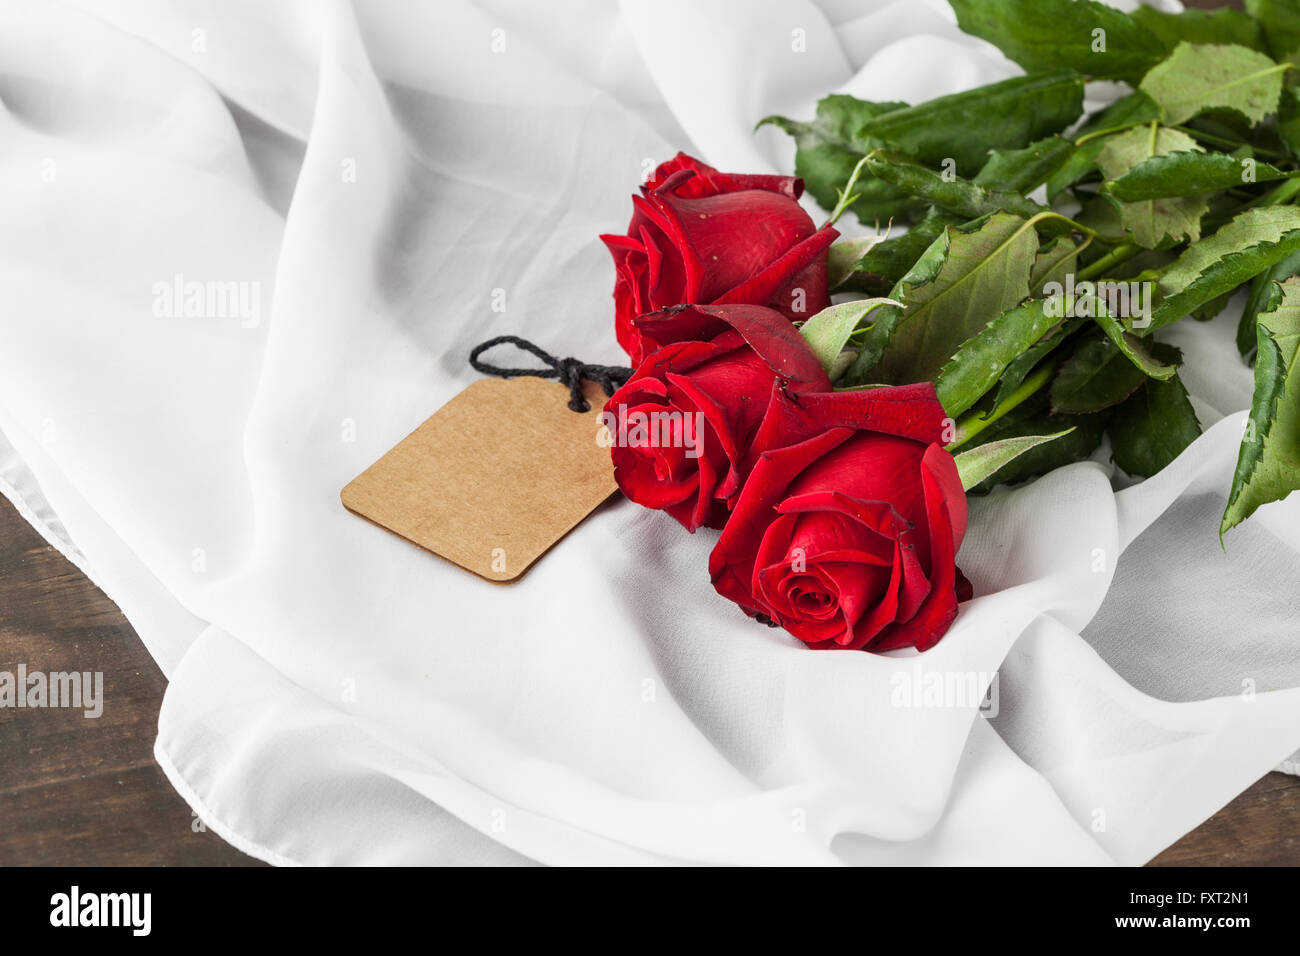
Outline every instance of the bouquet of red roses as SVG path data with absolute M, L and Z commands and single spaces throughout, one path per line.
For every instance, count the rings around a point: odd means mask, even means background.
M 971 589 L 954 564 L 967 522 L 965 493 L 959 467 L 944 446 L 955 434 L 932 384 L 836 390 L 830 378 L 841 351 L 835 340 L 884 299 L 830 306 L 827 249 L 839 235 L 829 222 L 818 229 L 797 202 L 803 186 L 798 178 L 725 175 L 683 154 L 659 167 L 641 191 L 627 235 L 603 237 L 617 264 L 616 302 L 618 339 L 636 364 L 635 373 L 604 407 L 617 481 L 629 499 L 665 511 L 691 532 L 702 526 L 723 530 L 709 562 L 715 588 L 757 618 L 782 626 L 811 646 L 882 650 L 911 645 L 927 649 L 944 634 Z
M 688 529 L 721 529 L 708 564 L 716 590 L 761 621 L 781 626 L 814 648 L 927 649 L 943 636 L 971 588 L 954 563 L 966 528 L 966 492 L 1031 477 L 1106 448 L 1123 471 L 1144 478 L 1170 463 L 1201 431 L 1179 374 L 1182 354 L 1153 333 L 1185 316 L 1213 318 L 1239 289 L 1245 296 L 1236 340 L 1243 359 L 1256 353 L 1255 395 L 1220 533 L 1300 486 L 1300 170 L 1300 99 L 1288 83 L 1294 37 L 1268 8 L 1173 15 L 1142 8 L 1131 15 L 1085 0 L 951 0 L 962 28 L 994 43 L 1028 75 L 914 105 L 828 95 L 813 120 L 765 119 L 795 138 L 797 177 L 725 174 L 683 154 L 661 165 L 641 188 L 626 235 L 602 237 L 615 261 L 616 334 L 635 370 L 603 410 L 618 484 L 632 501 L 666 512 Z M 908 222 L 905 234 L 842 240 L 833 225 L 850 209 L 866 224 Z M 1100 112 L 1083 119 L 1084 85 L 1094 80 L 1129 83 L 1133 90 Z M 819 228 L 797 202 L 806 184 L 830 216 Z

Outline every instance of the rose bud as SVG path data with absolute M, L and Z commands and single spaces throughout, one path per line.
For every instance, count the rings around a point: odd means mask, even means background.
M 660 166 L 634 199 L 634 213 L 625 236 L 602 235 L 616 265 L 616 338 L 636 366 L 652 349 L 645 346 L 633 321 L 639 316 L 676 304 L 750 304 L 770 306 L 792 320 L 805 320 L 831 304 L 827 290 L 827 250 L 839 233 L 828 226 L 819 231 L 797 201 L 804 187 L 801 179 L 780 176 L 724 174 L 684 154 Z
M 759 306 L 688 306 L 644 318 L 670 343 L 648 355 L 628 381 L 607 401 L 602 418 L 610 433 L 616 481 L 628 498 L 648 508 L 665 510 L 692 532 L 699 526 L 721 527 L 742 483 L 752 440 L 760 426 L 775 382 L 794 394 L 812 390 L 830 391 L 831 385 L 820 363 L 789 320 L 775 310 Z
M 958 601 L 970 598 L 970 586 L 954 564 L 967 525 L 966 497 L 953 458 L 940 444 L 946 416 L 930 383 L 823 394 L 789 395 L 778 389 L 752 449 L 755 462 L 709 561 L 715 589 L 754 616 L 765 616 L 814 648 L 843 648 L 882 651 L 913 645 L 922 651 L 936 644 L 956 617 Z

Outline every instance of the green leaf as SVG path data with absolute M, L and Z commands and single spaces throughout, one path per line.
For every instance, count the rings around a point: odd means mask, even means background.
M 1274 121 L 1256 125 L 1252 123 L 1241 114 L 1232 110 L 1220 108 L 1211 110 L 1186 122 L 1181 128 L 1195 137 L 1202 143 L 1238 158 L 1255 155 L 1257 151 L 1279 155 L 1278 147 L 1282 145 L 1276 134 Z M 1281 110 L 1281 99 L 1277 107 Z
M 1150 477 L 1173 461 L 1186 447 L 1200 435 L 1200 426 L 1181 380 L 1175 375 L 1167 381 L 1146 380 L 1138 390 L 1120 406 L 1110 426 L 1113 457 L 1117 465 L 1132 476 Z M 1159 358 L 1173 362 L 1179 361 L 1177 350 L 1167 345 L 1157 345 L 1155 353 Z
M 1144 125 L 1162 118 L 1160 107 L 1146 94 L 1140 90 L 1136 90 L 1115 101 L 1102 110 L 1090 116 L 1084 125 L 1079 128 L 1072 136 L 1077 145 L 1083 139 L 1091 140 L 1107 133 L 1122 131 L 1137 125 Z
M 1128 242 L 1132 240 L 1132 236 L 1124 227 L 1121 215 L 1121 204 L 1107 195 L 1099 194 L 1083 200 L 1081 209 L 1075 218 L 1077 222 L 1094 232 L 1098 237 L 1107 242 L 1114 243 Z
M 1300 103 L 1294 90 L 1288 87 L 1284 89 L 1279 102 L 1276 132 L 1279 138 L 1293 157 L 1300 156 Z
M 1069 434 L 1072 428 L 1054 434 L 1031 436 L 1020 436 L 987 442 L 953 456 L 964 489 L 968 491 L 988 479 L 1021 455 L 1036 447 Z
M 1274 309 L 1259 314 L 1257 327 L 1258 345 L 1251 413 L 1241 446 L 1227 506 L 1221 522 L 1220 535 L 1243 521 L 1262 505 L 1283 499 L 1300 487 L 1300 278 L 1292 277 L 1281 283 L 1281 298 Z
M 992 149 L 988 160 L 973 180 L 975 184 L 993 190 L 1024 195 L 1044 183 L 1066 163 L 1076 150 L 1074 143 L 1054 134 L 1020 149 Z
M 856 300 L 831 306 L 817 313 L 802 324 L 799 331 L 829 375 L 837 360 L 850 338 L 871 312 L 883 305 L 900 306 L 901 304 L 889 299 L 878 299 Z
M 941 233 L 946 226 L 960 224 L 961 219 L 946 211 L 932 209 L 925 217 L 901 235 L 888 238 L 872 248 L 853 267 L 854 271 L 844 282 L 842 289 L 877 295 L 888 293 L 915 264 L 919 258 Z
M 1077 331 L 1087 323 L 1087 319 L 1073 317 L 1060 322 L 1036 343 L 1007 365 L 998 385 L 998 390 L 992 402 L 992 407 L 1000 406 L 1020 386 L 1039 363 L 1071 337 Z
M 1293 63 L 1296 52 L 1300 47 L 1300 6 L 1292 0 L 1246 0 L 1245 5 L 1248 14 L 1260 22 L 1264 32 L 1269 51 L 1276 60 L 1290 59 Z
M 1200 234 L 1200 221 L 1208 206 L 1205 196 L 1187 196 L 1134 202 L 1123 202 L 1119 204 L 1120 222 L 1136 243 L 1145 248 L 1156 248 L 1169 240 L 1198 239 Z M 1199 147 L 1191 137 L 1179 131 L 1153 125 L 1138 127 L 1108 138 L 1098 158 L 1098 163 L 1108 181 L 1115 181 L 1154 158 L 1178 151 L 1200 151 Z
M 1093 320 L 1100 326 L 1107 337 L 1126 359 L 1145 376 L 1162 380 L 1170 379 L 1176 373 L 1176 366 L 1163 363 L 1150 352 L 1147 341 L 1126 330 L 1107 308 L 1100 307 L 1094 310 Z M 1097 283 L 1102 296 L 1107 297 L 1106 283 Z
M 1026 302 L 995 317 L 982 330 L 965 341 L 940 371 L 936 383 L 938 397 L 948 415 L 955 418 L 974 406 L 985 393 L 996 384 L 1005 368 L 1061 320 L 1045 315 L 1043 299 Z
M 1153 122 L 1107 137 L 1097 161 L 1107 181 L 1113 181 L 1142 165 L 1153 157 L 1181 151 L 1199 152 L 1203 150 L 1192 137 L 1181 131 L 1159 125 Z
M 867 156 L 867 168 L 875 177 L 896 187 L 907 194 L 927 201 L 958 214 L 966 219 L 973 219 L 1001 210 L 1028 217 L 1050 210 L 1016 193 L 992 191 L 954 174 L 945 176 L 900 154 L 885 152 L 873 152 Z
M 1055 202 L 1059 195 L 1069 188 L 1077 185 L 1097 169 L 1097 162 L 1100 154 L 1108 141 L 1109 135 L 1089 140 L 1076 148 L 1063 166 L 1049 177 L 1046 183 L 1048 202 Z
M 1097 168 L 1097 160 L 1109 137 L 1132 127 L 1147 124 L 1160 118 L 1160 108 L 1142 91 L 1134 91 L 1093 116 L 1073 135 L 1076 145 L 1075 150 L 1058 170 L 1049 176 L 1046 184 L 1049 202 L 1053 202 L 1066 189 L 1077 184 Z
M 1086 338 L 1071 356 L 1061 365 L 1051 385 L 1050 396 L 1053 414 L 1075 414 L 1099 411 L 1117 404 L 1132 395 L 1147 379 L 1143 372 L 1132 364 L 1108 338 Z
M 1062 236 L 1043 247 L 1037 253 L 1029 281 L 1032 294 L 1037 294 L 1049 282 L 1064 283 L 1068 274 L 1072 274 L 1076 269 L 1078 257 L 1081 247 L 1075 244 L 1070 238 Z
M 1198 10 L 1187 10 L 1177 14 L 1165 13 L 1146 6 L 1138 6 L 1129 16 L 1158 37 L 1171 49 L 1183 41 L 1194 43 L 1222 43 L 1235 44 L 1268 53 L 1261 25 L 1241 11 L 1227 8 L 1212 11 Z
M 966 448 L 973 450 L 985 444 L 1014 437 L 1064 433 L 1060 438 L 1030 449 L 969 490 L 973 493 L 984 493 L 1001 483 L 1015 482 L 1046 473 L 1056 468 L 1088 457 L 1100 444 L 1106 424 L 1112 413 L 1105 411 L 1093 414 L 1059 416 L 1048 413 L 1048 396 L 1040 393 L 976 436 Z
M 1286 64 L 1278 64 L 1266 55 L 1242 46 L 1180 43 L 1169 57 L 1149 72 L 1139 87 L 1161 106 L 1166 124 L 1177 125 L 1209 109 L 1230 109 L 1242 114 L 1252 123 L 1258 123 L 1268 115 L 1277 111 Z
M 1244 283 L 1300 249 L 1300 208 L 1292 206 L 1273 206 L 1250 209 L 1240 214 L 1212 235 L 1190 245 L 1160 276 L 1159 287 L 1164 299 L 1152 314 L 1149 329 L 1155 330 L 1173 322 L 1208 302 Z M 1131 321 L 1126 321 L 1126 326 L 1135 327 Z
M 1235 290 L 1234 289 L 1196 308 L 1190 313 L 1191 317 L 1197 321 L 1204 322 L 1212 320 L 1225 309 Z
M 1073 71 L 1056 69 L 1052 72 L 1013 78 L 873 117 L 860 125 L 859 136 L 887 143 L 928 165 L 943 166 L 946 159 L 953 160 L 958 175 L 973 176 L 985 165 L 989 150 L 996 148 L 1019 148 L 1064 129 L 1077 119 L 1082 110 L 1083 79 Z
M 1186 196 L 1235 188 L 1257 182 L 1266 182 L 1300 175 L 1296 172 L 1285 172 L 1267 163 L 1248 158 L 1236 159 L 1225 154 L 1190 150 L 1165 153 L 1147 159 L 1106 185 L 1105 189 L 1117 199 L 1127 202 Z
M 838 200 L 838 192 L 848 181 L 854 169 L 865 153 L 886 144 L 859 136 L 861 126 L 875 116 L 887 114 L 907 104 L 893 102 L 875 103 L 840 94 L 832 94 L 818 102 L 815 119 L 809 124 L 777 116 L 765 117 L 757 126 L 774 125 L 792 136 L 796 143 L 795 174 L 803 178 L 809 194 L 826 210 L 833 210 Z M 920 210 L 920 204 L 888 184 L 865 178 L 860 179 L 856 191 L 859 197 L 851 208 L 863 224 L 883 223 L 895 218 L 907 218 Z
M 1173 376 L 1175 368 L 1162 363 L 1151 355 L 1145 341 L 1122 326 L 1118 317 L 1130 316 L 1150 319 L 1153 293 L 1152 283 L 1139 280 L 1085 280 L 1075 283 L 1068 273 L 1063 277 L 1055 277 L 1042 284 L 1041 290 L 1046 299 L 1046 312 L 1049 317 L 1093 320 L 1119 352 L 1144 375 L 1163 380 Z M 1009 368 L 1009 373 L 1020 370 Z M 1071 324 L 1071 330 L 1079 326 Z
M 1166 45 L 1154 34 L 1117 9 L 1090 0 L 949 0 L 962 31 L 989 41 L 1028 72 L 1066 66 L 1093 77 L 1136 81 L 1165 55 Z
M 1276 263 L 1254 279 L 1237 328 L 1236 343 L 1242 357 L 1247 358 L 1255 351 L 1257 344 L 1256 321 L 1259 313 L 1273 310 L 1281 299 L 1280 283 L 1300 272 L 1300 252 L 1296 252 Z
M 1029 296 L 1029 278 L 1039 246 L 1033 222 L 1001 211 L 978 224 L 962 227 L 949 227 L 917 264 L 918 271 L 901 280 L 895 297 L 907 304 L 884 350 L 877 374 L 882 381 L 903 382 L 932 381 L 965 340 L 978 333 L 992 315 L 996 317 Z
M 845 285 L 852 276 L 856 266 L 873 248 L 886 240 L 884 235 L 876 235 L 837 240 L 831 247 L 828 253 L 827 271 L 828 275 L 828 288 L 833 292 Z
M 904 313 L 904 308 L 888 306 L 882 310 L 864 336 L 858 338 L 859 353 L 854 363 L 844 377 L 843 386 L 853 387 L 871 383 L 873 371 Z M 959 226 L 944 226 L 908 269 L 890 289 L 889 298 L 898 299 L 911 287 L 932 282 L 942 267 L 948 251 L 950 230 L 965 232 L 976 230 L 984 224 L 986 219 Z

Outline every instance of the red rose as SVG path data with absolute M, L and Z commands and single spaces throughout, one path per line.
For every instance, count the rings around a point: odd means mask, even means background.
M 602 235 L 616 263 L 616 335 L 635 366 L 649 351 L 633 323 L 638 316 L 677 304 L 767 304 L 791 319 L 807 319 L 829 305 L 825 253 L 839 233 L 828 226 L 818 231 L 797 200 L 803 189 L 802 181 L 793 177 L 724 174 L 682 153 L 660 166 L 634 199 L 634 213 L 625 236 Z
M 969 586 L 954 564 L 967 523 L 966 499 L 954 461 L 940 443 L 945 414 L 930 383 L 898 387 L 791 396 L 778 390 L 753 446 L 754 463 L 730 519 L 709 560 L 715 589 L 753 615 L 765 615 L 814 648 L 845 648 L 881 651 L 912 645 L 923 651 L 938 642 L 956 616 L 958 600 L 969 597 Z
M 653 191 L 678 172 L 685 170 L 693 172 L 695 176 L 683 182 L 677 191 L 679 195 L 689 198 L 702 198 L 723 193 L 747 190 L 761 190 L 780 193 L 797 200 L 803 191 L 802 179 L 777 175 L 724 173 L 680 151 L 677 156 L 659 165 L 642 188 Z
M 819 362 L 790 322 L 777 311 L 759 306 L 687 306 L 638 319 L 668 344 L 648 355 L 627 383 L 606 402 L 603 419 L 613 439 L 611 450 L 617 483 L 630 499 L 646 507 L 665 510 L 692 532 L 699 526 L 720 527 L 741 486 L 750 457 L 750 445 L 768 407 L 775 382 L 794 394 L 810 390 L 830 391 L 831 385 Z

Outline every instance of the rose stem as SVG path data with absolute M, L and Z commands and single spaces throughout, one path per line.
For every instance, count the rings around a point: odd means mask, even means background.
M 859 178 L 867 162 L 868 156 L 863 156 L 856 165 L 844 188 L 840 191 L 837 203 L 829 218 L 823 225 L 823 229 L 835 224 L 847 209 L 860 197 L 854 193 Z
M 1286 159 L 1285 153 L 1279 151 L 1233 139 L 1179 125 L 1171 128 L 1201 141 L 1210 143 L 1228 150 L 1234 150 L 1244 146 L 1250 145 L 1253 152 L 1276 159 Z
M 1286 180 L 1267 193 L 1246 204 L 1241 211 L 1255 207 L 1281 205 L 1290 201 L 1300 190 L 1300 179 L 1292 178 Z
M 1024 402 L 1046 384 L 1055 370 L 1058 363 L 1054 360 L 1041 365 L 1033 372 L 1000 404 L 984 417 L 978 412 L 973 412 L 956 421 L 956 434 L 953 442 L 945 446 L 949 452 L 965 443 Z
M 1142 251 L 1142 247 L 1126 242 L 1119 245 L 1109 253 L 1083 269 L 1077 274 L 1076 278 L 1081 281 L 1093 279 L 1101 275 L 1107 270 L 1132 258 Z

